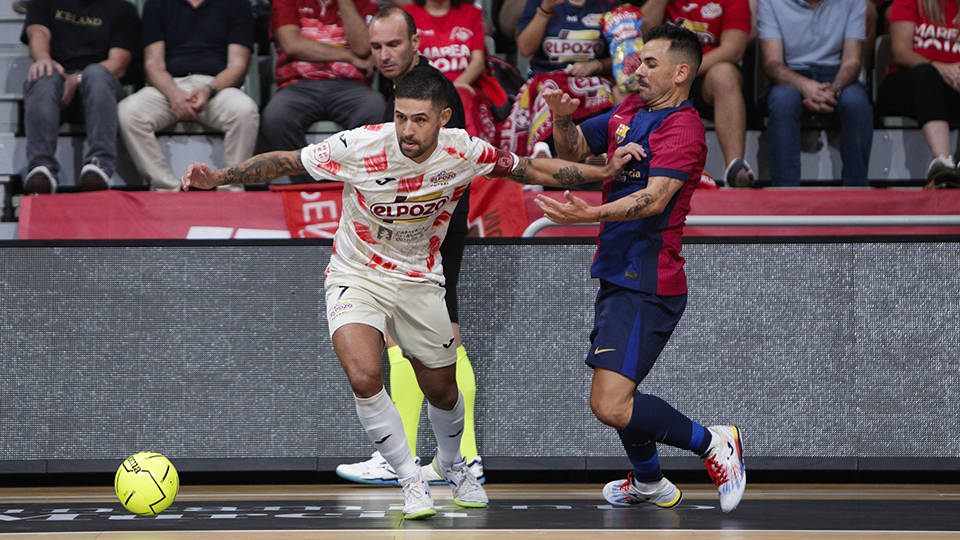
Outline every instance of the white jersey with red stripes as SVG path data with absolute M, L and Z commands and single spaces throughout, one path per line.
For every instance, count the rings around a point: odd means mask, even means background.
M 504 176 L 512 171 L 518 161 L 515 155 L 497 148 L 458 129 L 441 129 L 436 150 L 424 163 L 418 164 L 402 154 L 393 123 L 387 123 L 340 132 L 322 142 L 302 148 L 301 159 L 308 173 L 316 179 L 333 179 L 344 183 L 342 213 L 334 240 L 334 248 L 327 272 L 360 272 L 375 269 L 406 280 L 444 282 L 439 250 L 455 206 L 474 178 L 480 176 Z

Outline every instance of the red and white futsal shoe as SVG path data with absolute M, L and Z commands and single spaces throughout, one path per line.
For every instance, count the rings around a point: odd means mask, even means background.
M 746 474 L 742 454 L 742 443 L 739 429 L 735 426 L 711 426 L 707 428 L 711 433 L 713 438 L 711 447 L 705 455 L 701 456 L 713 483 L 718 486 L 721 508 L 724 513 L 730 512 L 737 507 L 744 493 L 746 484 Z
M 662 508 L 671 508 L 679 504 L 682 499 L 682 492 L 671 482 L 663 477 L 659 482 L 647 484 L 634 482 L 633 471 L 631 471 L 625 480 L 610 481 L 603 489 L 603 495 L 606 501 L 615 506 L 630 506 L 646 502 L 650 503 Z

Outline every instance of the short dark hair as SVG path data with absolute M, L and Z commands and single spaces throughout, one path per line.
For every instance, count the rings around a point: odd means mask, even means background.
M 659 39 L 667 39 L 670 43 L 667 52 L 678 54 L 682 59 L 681 63 L 687 63 L 690 67 L 693 77 L 698 72 L 703 56 L 703 49 L 697 34 L 685 28 L 672 24 L 666 23 L 655 27 L 648 31 L 645 37 L 645 43 Z
M 382 19 L 386 19 L 390 17 L 395 13 L 400 13 L 406 23 L 408 38 L 412 38 L 417 32 L 416 24 L 411 14 L 404 10 L 396 6 L 388 5 L 380 8 L 371 21 Z
M 435 108 L 442 111 L 447 105 L 447 96 L 446 77 L 439 71 L 430 67 L 418 67 L 405 74 L 396 85 L 395 94 L 395 99 L 410 99 L 430 101 Z
M 463 4 L 462 0 L 451 0 L 451 5 L 453 9 L 457 9 L 462 2 Z M 426 0 L 412 0 L 414 1 L 412 2 L 421 7 L 425 7 Z

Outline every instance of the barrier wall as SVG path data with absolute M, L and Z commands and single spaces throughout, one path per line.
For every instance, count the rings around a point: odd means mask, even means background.
M 152 242 L 0 243 L 0 473 L 112 471 L 123 457 L 146 448 L 171 456 L 182 470 L 332 470 L 338 463 L 367 455 L 373 450 L 357 420 L 348 385 L 330 346 L 322 303 L 322 276 L 331 248 L 325 241 L 261 241 L 205 242 L 159 241 Z M 658 394 L 701 423 L 735 422 L 744 430 L 748 467 L 774 469 L 960 469 L 960 448 L 956 444 L 960 350 L 960 238 L 902 238 L 861 242 L 789 239 L 738 241 L 710 239 L 684 246 L 691 289 L 686 315 L 641 391 Z M 478 375 L 477 434 L 486 467 L 493 469 L 603 469 L 627 467 L 615 433 L 594 420 L 587 405 L 590 371 L 581 361 L 588 346 L 596 284 L 587 274 L 594 250 L 592 241 L 544 240 L 468 244 L 460 282 L 462 334 Z M 696 459 L 674 449 L 661 448 L 666 468 L 701 467 Z M 421 455 L 432 456 L 432 435 L 425 420 L 420 435 Z

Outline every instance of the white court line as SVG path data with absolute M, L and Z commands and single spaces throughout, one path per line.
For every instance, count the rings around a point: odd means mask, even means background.
M 958 535 L 960 531 L 933 530 L 855 530 L 783 529 L 616 529 L 470 529 L 463 528 L 449 529 L 436 528 L 413 530 L 401 528 L 384 529 L 289 529 L 211 530 L 188 530 L 98 531 L 40 532 L 10 533 L 19 536 L 63 535 L 118 534 L 124 535 L 147 534 L 187 534 L 191 535 L 281 533 L 289 534 L 320 533 L 388 534 L 397 532 L 410 533 L 453 533 L 461 535 L 466 532 L 501 533 L 605 533 L 628 532 L 632 535 L 638 533 L 687 533 L 691 534 L 714 533 L 725 533 L 755 534 L 770 533 L 801 534 L 863 534 L 868 535 L 891 534 L 935 534 Z

